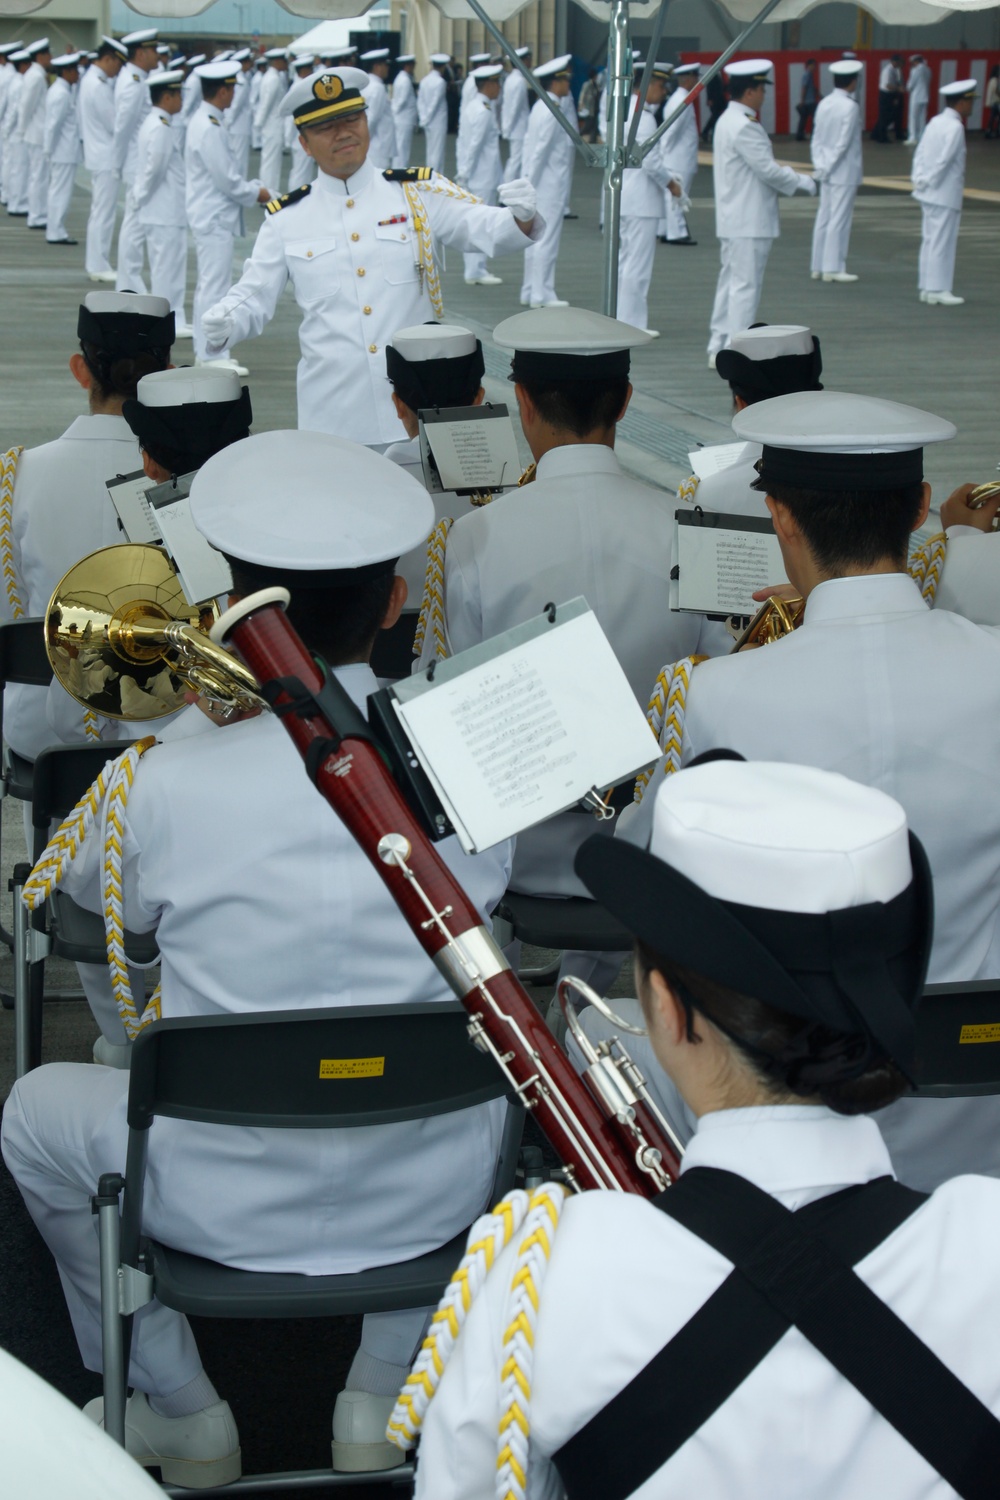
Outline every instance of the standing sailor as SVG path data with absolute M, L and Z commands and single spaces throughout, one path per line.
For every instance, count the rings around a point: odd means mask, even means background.
M 88 68 L 79 85 L 78 109 L 83 146 L 84 163 L 91 176 L 91 204 L 88 218 L 85 257 L 86 271 L 92 281 L 115 282 L 115 275 L 110 260 L 117 203 L 119 177 L 115 164 L 114 133 L 116 80 L 127 58 L 127 50 L 122 44 L 107 36 L 102 36 L 92 66 Z
M 45 229 L 48 185 L 48 162 L 44 147 L 45 123 L 45 107 L 51 58 L 51 51 L 47 37 L 29 44 L 27 50 L 32 61 L 25 74 L 19 100 L 20 128 L 28 158 L 28 203 L 27 224 L 29 229 Z
M 126 191 L 124 216 L 119 230 L 116 281 L 117 291 L 145 291 L 143 268 L 144 235 L 136 210 L 132 190 L 136 170 L 138 133 L 143 120 L 150 107 L 146 82 L 149 72 L 157 68 L 156 29 L 148 29 L 131 33 L 122 39 L 128 54 L 128 61 L 117 77 L 115 92 L 114 152 L 116 169 L 125 183 Z
M 263 181 L 267 182 L 276 197 L 281 192 L 284 140 L 284 121 L 281 108 L 288 86 L 289 55 L 284 48 L 274 47 L 263 54 L 269 63 L 261 84 L 257 110 L 256 123 L 261 135 L 261 157 L 259 170 Z
M 512 66 L 503 81 L 501 101 L 501 130 L 503 138 L 508 142 L 508 155 L 504 174 L 505 180 L 512 180 L 522 175 L 524 142 L 527 130 L 531 106 L 527 81 L 518 69 Z M 516 55 L 529 70 L 532 64 L 532 51 L 530 46 L 523 46 L 516 49 Z
M 208 60 L 206 54 L 196 54 L 186 59 L 184 66 L 186 74 L 182 92 L 183 101 L 179 127 L 184 131 L 200 105 L 202 97 L 200 83 L 195 70 Z
M 395 154 L 392 165 L 397 168 L 404 168 L 409 165 L 413 134 L 417 124 L 417 99 L 413 79 L 415 60 L 415 54 L 400 54 L 396 60 L 398 68 L 392 87 L 391 107 L 395 140 Z
M 912 146 L 918 145 L 926 126 L 930 91 L 931 71 L 922 55 L 917 54 L 910 58 L 910 68 L 906 86 L 906 90 L 909 97 L 909 114 L 906 144 Z
M 838 60 L 829 66 L 834 86 L 832 92 L 822 99 L 816 111 L 810 147 L 815 179 L 820 185 L 820 200 L 813 231 L 811 270 L 812 279 L 828 282 L 854 282 L 859 278 L 845 269 L 851 230 L 855 198 L 863 176 L 861 115 L 856 96 L 858 81 L 863 65 L 860 61 Z
M 418 122 L 425 135 L 425 165 L 433 171 L 443 172 L 448 123 L 447 86 L 444 71 L 450 60 L 448 54 L 436 53 L 430 56 L 431 69 L 421 81 L 417 93 Z
M 392 166 L 396 153 L 396 145 L 392 111 L 386 84 L 390 68 L 390 54 L 388 48 L 377 48 L 360 55 L 359 61 L 366 68 L 370 79 L 364 91 L 368 108 L 368 122 L 370 138 L 370 157 L 374 165 L 384 168 Z
M 259 150 L 262 142 L 258 122 L 259 97 L 264 75 L 268 66 L 266 59 L 262 56 L 258 56 L 253 59 L 253 66 L 250 78 L 250 106 L 251 128 L 250 140 L 252 149 Z
M 293 117 L 287 113 L 283 116 L 285 149 L 290 153 L 290 163 L 288 179 L 288 189 L 289 195 L 314 180 L 316 173 L 315 162 L 303 151 Z M 297 55 L 293 64 L 297 79 L 306 79 L 316 68 L 316 59 L 313 54 Z
M 696 62 L 679 65 L 673 69 L 672 77 L 677 86 L 664 107 L 664 117 L 672 116 L 679 107 L 682 111 L 665 133 L 663 139 L 663 156 L 668 168 L 680 182 L 683 196 L 689 198 L 693 181 L 698 169 L 699 132 L 696 99 L 688 104 L 702 66 Z M 685 213 L 680 206 L 681 199 L 668 191 L 665 197 L 666 244 L 677 246 L 694 246 L 697 242 L 691 237 Z
M 229 60 L 240 65 L 240 71 L 236 78 L 236 88 L 232 107 L 226 114 L 225 120 L 232 144 L 234 160 L 241 175 L 246 177 L 249 169 L 249 157 L 251 141 L 252 117 L 251 71 L 252 67 L 251 51 L 248 46 L 234 52 Z
M 658 222 L 662 214 L 664 195 L 680 198 L 682 193 L 680 181 L 667 166 L 664 136 L 644 158 L 640 167 L 626 168 L 622 175 L 621 216 L 618 278 L 618 317 L 624 322 L 658 336 L 657 331 L 649 328 L 648 295 L 652 277 Z M 638 146 L 656 131 L 656 111 L 666 98 L 670 65 L 650 61 L 646 66 L 650 73 L 646 103 L 639 121 L 636 136 Z M 626 125 L 627 133 L 639 103 L 642 78 L 636 74 Z
M 759 116 L 774 66 L 768 59 L 751 59 L 728 64 L 730 101 L 716 124 L 713 137 L 716 231 L 720 244 L 721 266 L 711 318 L 707 362 L 714 368 L 715 356 L 732 334 L 751 325 L 755 320 L 771 245 L 780 234 L 778 196 L 800 192 L 815 196 L 817 189 L 813 178 L 776 163 L 771 144 Z
M 503 178 L 503 167 L 500 155 L 498 109 L 502 68 L 500 64 L 485 64 L 477 67 L 471 75 L 475 91 L 461 108 L 456 149 L 456 176 L 459 184 L 487 204 L 495 203 L 498 188 Z M 502 279 L 488 271 L 486 256 L 481 250 L 464 252 L 464 278 L 466 283 L 488 286 L 501 284 Z
M 918 271 L 919 300 L 936 305 L 960 305 L 966 300 L 953 294 L 952 288 L 963 197 L 966 154 L 966 124 L 978 94 L 978 83 L 973 77 L 948 84 L 940 90 L 945 107 L 927 126 L 914 155 L 912 168 L 913 196 L 922 206 L 922 233 Z
M 17 75 L 16 67 L 10 61 L 11 55 L 23 51 L 22 41 L 0 44 L 0 205 L 5 205 L 7 201 L 7 191 L 5 181 L 5 164 L 4 141 L 6 136 L 5 123 L 10 99 L 11 87 Z
M 57 75 L 47 94 L 45 108 L 45 152 L 48 162 L 48 189 L 46 219 L 46 239 L 48 244 L 77 245 L 77 241 L 69 236 L 65 221 L 72 195 L 77 166 L 82 156 L 77 102 L 80 53 L 69 53 L 53 59 L 50 70 Z
M 20 120 L 20 100 L 26 74 L 32 63 L 31 55 L 26 48 L 9 54 L 9 66 L 14 70 L 7 92 L 7 103 L 3 122 L 4 136 L 5 184 L 7 214 L 12 217 L 28 217 L 28 153 L 24 141 Z
M 541 235 L 525 252 L 524 273 L 520 297 L 521 304 L 533 307 L 566 307 L 568 303 L 556 295 L 555 274 L 564 217 L 567 208 L 574 150 L 573 142 L 546 106 L 539 101 L 531 111 L 523 146 L 522 163 L 524 175 L 533 185 L 538 197 L 539 212 L 546 223 Z M 535 77 L 543 86 L 558 108 L 570 89 L 572 56 L 568 53 L 535 68 Z
M 459 112 L 475 94 L 476 90 L 474 75 L 475 70 L 490 63 L 491 57 L 488 52 L 470 54 L 468 59 L 467 70 L 460 89 L 459 106 Z
M 167 300 L 175 316 L 175 337 L 191 338 L 192 330 L 184 313 L 187 261 L 187 220 L 185 197 L 184 136 L 180 123 L 184 75 L 181 69 L 152 72 L 147 81 L 152 106 L 139 131 L 134 196 L 149 255 L 152 293 Z

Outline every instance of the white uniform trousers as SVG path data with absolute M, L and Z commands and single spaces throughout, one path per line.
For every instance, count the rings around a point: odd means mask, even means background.
M 747 329 L 755 320 L 761 293 L 765 269 L 772 242 L 771 238 L 753 237 L 741 237 L 719 240 L 721 265 L 711 317 L 708 353 L 714 354 L 724 347 L 733 333 Z
M 925 101 L 910 104 L 907 144 L 918 144 L 926 126 L 928 105 Z
M 146 229 L 146 242 L 150 265 L 150 286 L 152 294 L 166 298 L 175 314 L 177 327 L 186 326 L 185 301 L 187 262 L 187 226 L 148 225 Z
M 463 259 L 464 277 L 466 281 L 478 279 L 488 274 L 487 257 L 484 252 L 475 250 L 463 252 Z M 495 206 L 496 200 L 495 190 L 481 195 L 483 202 L 491 206 Z
M 952 291 L 961 211 L 922 203 L 922 235 L 918 271 L 918 290 L 931 292 Z
M 813 273 L 836 273 L 845 271 L 857 187 L 853 185 L 838 185 L 822 182 L 819 191 L 819 205 L 814 225 L 812 244 L 811 269 Z
M 85 265 L 88 275 L 106 272 L 111 269 L 110 255 L 117 204 L 119 178 L 113 170 L 91 173 L 91 204 L 87 227 L 85 258 Z
M 643 329 L 649 327 L 648 297 L 652 276 L 658 223 L 653 217 L 623 216 L 621 222 L 618 274 L 618 302 L 617 317 L 622 321 Z
M 124 212 L 118 239 L 116 282 L 116 292 L 132 291 L 143 295 L 147 290 L 143 272 L 146 232 L 135 209 L 131 187 L 126 187 Z
M 193 341 L 196 358 L 207 359 L 207 348 L 201 321 L 204 313 L 227 294 L 233 284 L 232 271 L 234 236 L 228 231 L 218 230 L 210 233 L 194 233 L 197 262 L 197 276 L 193 307 Z
M 28 182 L 28 149 L 22 140 L 8 140 L 6 149 L 5 168 L 5 179 L 6 205 L 9 214 L 23 214 L 27 212 L 28 202 L 27 196 Z
M 394 120 L 395 128 L 396 149 L 393 159 L 392 165 L 397 168 L 404 168 L 410 165 L 410 156 L 415 125 L 411 118 L 404 122 L 398 119 Z
M 306 154 L 296 138 L 293 142 L 291 149 L 291 160 L 288 179 L 287 190 L 290 193 L 296 189 L 313 181 L 317 170 L 315 161 Z M 266 179 L 262 177 L 262 181 L 269 186 Z
M 276 197 L 282 193 L 282 177 L 284 138 L 284 116 L 279 116 L 277 120 L 267 125 L 263 131 L 259 175 L 260 180 Z
M 444 170 L 445 151 L 447 136 L 447 111 L 442 111 L 425 129 L 425 165 L 433 170 L 440 172 Z
M 74 163 L 50 162 L 46 215 L 46 239 L 52 243 L 68 238 L 65 220 L 71 199 L 75 181 L 76 167 Z
M 509 151 L 504 172 L 504 181 L 508 182 L 514 180 L 522 175 L 522 164 L 525 136 L 509 141 Z
M 664 233 L 669 240 L 686 239 L 689 235 L 689 229 L 686 218 L 679 205 L 680 201 L 665 190 L 664 195 L 666 208 Z M 684 196 L 689 195 L 695 172 L 687 171 L 680 174 Z
M 232 153 L 240 175 L 246 180 L 249 176 L 249 161 L 251 145 L 251 137 L 249 131 L 238 134 L 231 134 L 230 139 Z
M 521 292 L 521 302 L 525 305 L 546 305 L 557 300 L 555 285 L 555 273 L 562 231 L 565 203 L 561 199 L 556 203 L 540 202 L 538 207 L 545 220 L 545 227 L 540 238 L 526 249 L 524 260 L 524 276 Z
M 49 162 L 42 145 L 27 146 L 28 156 L 28 227 L 44 226 L 46 219 L 49 171 Z

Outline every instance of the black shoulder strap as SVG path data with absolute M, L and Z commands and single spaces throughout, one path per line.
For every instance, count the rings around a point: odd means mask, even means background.
M 626 1500 L 686 1442 L 733 1393 L 793 1324 L 965 1500 L 988 1500 L 996 1494 L 1000 1459 L 1000 1422 L 851 1269 L 906 1220 L 926 1200 L 887 1177 L 819 1200 L 795 1214 L 743 1178 L 713 1169 L 690 1170 L 655 1204 L 730 1260 L 735 1268 L 717 1291 L 629 1385 L 552 1457 L 570 1500 Z

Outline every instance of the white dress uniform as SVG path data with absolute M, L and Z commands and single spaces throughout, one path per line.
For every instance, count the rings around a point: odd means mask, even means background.
M 930 92 L 931 71 L 926 62 L 921 61 L 911 66 L 906 86 L 909 99 L 908 132 L 907 144 L 918 144 L 926 127 Z
M 119 229 L 116 276 L 116 290 L 144 292 L 143 259 L 145 237 L 137 212 L 132 191 L 136 172 L 138 135 L 140 127 L 151 106 L 147 84 L 148 73 L 129 60 L 123 67 L 116 78 L 114 136 L 115 167 L 126 186 L 124 215 Z
M 233 157 L 231 143 L 223 124 L 223 113 L 204 100 L 187 127 L 184 162 L 186 177 L 186 210 L 197 253 L 197 278 L 193 307 L 194 349 L 197 358 L 205 359 L 209 352 L 201 321 L 203 313 L 228 294 L 232 283 L 234 239 L 243 233 L 243 209 L 256 204 L 263 182 L 242 178 Z
M 306 195 L 267 215 L 241 279 L 212 311 L 226 313 L 232 322 L 228 345 L 259 334 L 273 315 L 289 279 L 304 317 L 299 332 L 301 355 L 297 382 L 299 427 L 343 435 L 363 444 L 386 444 L 406 436 L 392 408 L 385 373 L 385 346 L 398 328 L 432 320 L 434 313 L 420 271 L 409 205 L 400 182 L 391 182 L 368 161 L 347 181 L 320 172 Z M 446 179 L 432 178 L 420 195 L 435 240 L 462 250 L 479 246 L 490 256 L 519 250 L 525 238 L 509 210 L 470 203 L 451 195 Z
M 947 546 L 942 574 L 934 597 L 934 608 L 952 611 L 980 624 L 1000 627 L 1000 532 L 984 533 L 977 528 L 963 525 L 955 525 L 946 528 Z
M 770 519 L 763 494 L 751 487 L 759 476 L 755 466 L 761 455 L 762 449 L 760 444 L 738 442 L 718 446 L 720 460 L 725 458 L 725 465 L 699 478 L 692 502 L 705 510 Z
M 813 274 L 841 273 L 845 271 L 856 194 L 863 177 L 861 112 L 856 98 L 842 88 L 835 87 L 818 105 L 815 113 L 810 148 L 816 178 L 820 183 L 819 206 L 814 225 L 812 244 L 811 270 Z
M 28 207 L 28 155 L 20 123 L 20 96 L 23 91 L 25 75 L 16 71 L 8 88 L 6 109 L 3 124 L 4 134 L 5 188 L 8 215 L 26 215 Z
M 685 196 L 689 196 L 698 168 L 699 133 L 696 103 L 681 109 L 680 115 L 664 134 L 662 139 L 663 157 L 668 168 L 680 182 Z M 666 237 L 670 240 L 685 240 L 690 236 L 686 217 L 677 200 L 667 192 L 664 196 L 666 211 Z M 672 114 L 690 98 L 692 92 L 679 86 L 668 98 L 664 107 L 664 116 Z
M 286 73 L 270 65 L 263 75 L 259 93 L 255 123 L 261 137 L 261 154 L 260 167 L 261 181 L 275 196 L 281 194 L 285 121 L 281 111 L 281 105 L 288 87 L 288 78 Z
M 5 205 L 7 200 L 5 181 L 5 155 L 4 146 L 6 133 L 5 126 L 11 83 L 16 74 L 16 68 L 9 62 L 8 51 L 20 50 L 15 46 L 5 44 L 7 50 L 0 50 L 0 56 L 4 60 L 0 64 L 0 205 Z
M 49 163 L 49 179 L 46 218 L 46 241 L 57 242 L 68 238 L 65 220 L 71 200 L 77 167 L 82 155 L 77 103 L 78 88 L 62 77 L 57 77 L 46 96 L 44 149 Z
M 44 151 L 45 108 L 48 80 L 47 71 L 37 61 L 33 61 L 25 74 L 19 100 L 20 130 L 28 155 L 28 227 L 41 227 L 45 225 L 48 184 L 48 161 Z
M 260 90 L 262 83 L 264 70 L 255 66 L 250 76 L 250 109 L 251 127 L 250 138 L 252 148 L 259 150 L 261 144 L 259 127 L 257 123 Z
M 372 73 L 363 92 L 368 105 L 368 121 L 370 137 L 369 159 L 377 167 L 385 168 L 393 165 L 396 154 L 396 143 L 392 112 L 388 91 L 384 82 L 378 75 Z
M 288 192 L 292 193 L 315 179 L 317 170 L 315 161 L 307 155 L 300 143 L 298 131 L 293 119 L 289 116 L 285 118 L 285 141 L 290 154 L 290 163 L 288 177 Z
M 175 314 L 178 327 L 186 326 L 185 299 L 187 264 L 187 219 L 185 195 L 184 135 L 179 115 L 172 116 L 154 105 L 143 122 L 138 137 L 136 174 L 133 193 L 139 220 L 144 232 L 150 263 L 151 293 L 166 298 Z
M 591 1192 L 566 1201 L 540 1293 L 531 1377 L 531 1442 L 525 1495 L 531 1500 L 557 1500 L 565 1493 L 549 1457 L 631 1381 L 696 1313 L 730 1273 L 730 1263 L 699 1238 L 635 1195 Z M 695 1495 L 730 1500 L 837 1500 L 885 1493 L 888 1474 L 894 1500 L 946 1500 L 955 1493 L 799 1332 L 792 1328 L 693 1438 L 635 1492 L 637 1500 L 666 1500 Z M 988 1294 L 1000 1225 L 1000 1186 L 984 1179 L 962 1178 L 947 1184 L 857 1266 L 860 1277 L 994 1413 L 1000 1413 L 1000 1375 L 992 1352 L 1000 1333 L 1000 1319 Z M 794 1210 L 843 1188 L 891 1173 L 894 1167 L 874 1119 L 840 1117 L 823 1108 L 794 1105 L 719 1111 L 703 1115 L 681 1168 L 712 1167 L 742 1176 Z M 416 1484 L 416 1500 L 493 1500 L 496 1480 L 500 1372 L 511 1276 L 519 1239 L 497 1261 L 473 1305 L 424 1422 Z
M 946 107 L 929 122 L 914 155 L 912 168 L 913 198 L 920 203 L 922 214 L 922 230 L 918 274 L 918 290 L 922 293 L 952 292 L 957 244 L 963 199 L 966 152 L 965 122 L 955 109 Z
M 456 148 L 456 176 L 460 184 L 487 204 L 495 204 L 498 187 L 503 180 L 498 111 L 495 103 L 477 89 L 461 111 Z M 485 253 L 479 250 L 464 252 L 464 277 L 467 282 L 487 275 L 487 259 Z
M 418 123 L 425 133 L 425 165 L 435 171 L 443 172 L 448 122 L 447 97 L 447 86 L 444 76 L 435 67 L 419 83 L 417 94 Z
M 505 180 L 510 181 L 524 175 L 523 164 L 524 145 L 531 109 L 526 81 L 517 69 L 512 69 L 504 80 L 501 98 L 501 129 L 503 137 L 508 143 L 508 155 L 504 175 Z
M 236 77 L 233 103 L 225 113 L 225 124 L 231 138 L 234 160 L 241 175 L 246 177 L 248 173 L 252 126 L 251 110 L 252 106 L 251 74 L 241 71 Z
M 91 176 L 91 205 L 88 220 L 85 259 L 86 271 L 93 275 L 110 271 L 110 250 L 113 237 L 119 178 L 115 167 L 114 135 L 116 82 L 99 67 L 91 65 L 80 80 L 78 105 L 85 165 Z
M 417 97 L 412 74 L 402 67 L 392 83 L 391 107 L 396 147 L 392 166 L 402 168 L 409 166 L 414 131 L 418 122 Z
M 773 240 L 779 236 L 778 195 L 791 195 L 798 191 L 816 193 L 812 179 L 776 163 L 766 131 L 750 108 L 732 99 L 714 127 L 713 150 L 717 237 L 720 242 L 721 266 L 711 318 L 708 352 L 711 356 L 723 347 L 731 334 L 754 323 L 761 294 L 765 269 Z
M 531 111 L 524 140 L 521 170 L 536 189 L 539 213 L 545 218 L 545 229 L 539 239 L 526 250 L 520 301 L 531 306 L 543 306 L 556 302 L 555 276 L 564 216 L 568 205 L 574 144 L 546 107 L 540 100 Z M 559 99 L 552 98 L 558 108 Z
M 202 92 L 199 78 L 195 70 L 199 63 L 192 68 L 184 82 L 182 90 L 182 109 L 179 117 L 182 128 L 186 129 L 202 101 Z M 199 61 L 204 61 L 203 55 Z
M 640 168 L 627 168 L 622 172 L 621 221 L 618 271 L 618 316 L 622 321 L 644 329 L 649 327 L 648 295 L 652 277 L 658 223 L 661 219 L 667 185 L 675 176 L 668 167 L 663 136 L 655 147 L 644 159 Z M 654 108 L 648 105 L 642 111 L 636 135 L 637 145 L 647 140 L 657 129 Z M 638 103 L 638 94 L 632 94 L 626 125 L 628 131 Z

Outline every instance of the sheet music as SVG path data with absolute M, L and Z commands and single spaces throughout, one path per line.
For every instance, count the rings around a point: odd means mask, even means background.
M 433 459 L 428 487 L 433 493 L 439 489 L 464 493 L 481 490 L 494 490 L 515 485 L 521 472 L 516 439 L 506 405 L 424 410 L 419 413 L 422 460 L 427 478 L 429 457 Z
M 770 521 L 752 517 L 683 511 L 677 513 L 675 562 L 677 567 L 676 606 L 679 610 L 718 615 L 752 616 L 760 606 L 751 596 L 755 590 L 787 581 L 779 545 Z
M 699 479 L 703 479 L 727 469 L 737 463 L 742 455 L 751 445 L 740 442 L 730 444 L 710 445 L 691 451 L 688 456 L 694 473 Z
M 127 541 L 132 543 L 161 544 L 162 538 L 148 498 L 148 491 L 154 484 L 141 470 L 107 481 L 106 487 L 120 521 Z
M 209 543 L 195 525 L 191 513 L 189 493 L 194 473 L 176 477 L 149 490 L 149 501 L 155 522 L 159 527 L 164 545 L 177 571 L 188 604 L 197 605 L 228 594 L 232 588 L 232 575 L 226 558 Z

